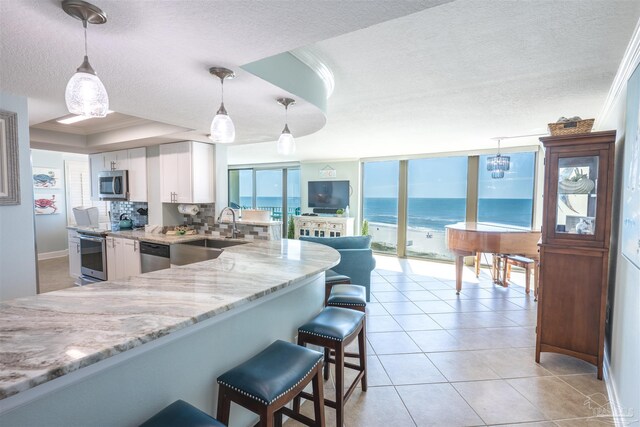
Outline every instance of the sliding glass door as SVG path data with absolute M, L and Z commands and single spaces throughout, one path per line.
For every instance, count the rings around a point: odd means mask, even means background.
M 372 237 L 372 248 L 376 252 L 451 261 L 453 257 L 446 247 L 446 225 L 467 221 L 487 222 L 525 227 L 532 227 L 535 166 L 535 152 L 509 153 L 511 160 L 511 168 L 501 180 L 492 178 L 486 167 L 487 156 L 459 156 L 363 162 L 363 220 L 369 221 L 369 233 Z M 469 176 L 470 169 L 474 173 Z
M 445 238 L 445 226 L 466 220 L 467 171 L 468 157 L 444 157 L 409 160 L 408 164 L 407 197 L 406 255 L 436 259 L 453 260 L 452 256 L 446 247 Z
M 300 214 L 300 171 L 298 167 L 281 167 L 277 168 L 261 168 L 229 169 L 229 205 L 236 208 L 265 210 L 269 211 L 272 220 L 283 222 L 283 235 L 286 236 L 286 225 L 290 216 Z
M 393 254 L 397 254 L 398 202 L 399 178 L 399 161 L 384 161 L 380 162 L 368 162 L 363 164 L 363 219 L 369 222 L 369 233 L 372 237 L 372 247 L 374 251 Z
M 535 166 L 535 152 L 530 152 L 509 154 L 510 158 L 510 168 L 502 179 L 491 179 L 491 172 L 487 171 L 486 164 L 488 156 L 480 156 L 480 162 L 478 188 L 478 222 L 488 222 L 506 225 L 513 225 L 527 228 L 532 227 Z

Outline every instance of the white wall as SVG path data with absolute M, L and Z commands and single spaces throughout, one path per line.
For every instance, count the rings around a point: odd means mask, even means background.
M 58 170 L 60 174 L 60 188 L 47 190 L 34 190 L 34 198 L 44 197 L 48 198 L 52 195 L 56 195 L 56 201 L 57 213 L 50 215 L 35 215 L 35 224 L 36 244 L 38 255 L 67 250 L 68 246 L 67 221 L 65 160 L 69 160 L 84 161 L 88 162 L 88 155 L 67 153 L 43 150 L 32 150 L 31 155 L 33 167 L 53 168 Z
M 0 206 L 0 301 L 25 296 L 35 295 L 37 286 L 36 259 L 34 229 L 33 190 L 32 186 L 27 98 L 13 95 L 0 91 L 0 109 L 17 113 L 18 136 L 19 146 L 20 205 L 10 206 Z
M 609 352 L 609 365 L 610 381 L 619 400 L 618 405 L 625 410 L 632 410 L 637 420 L 640 413 L 640 276 L 640 270 L 622 255 L 619 243 L 621 230 L 620 223 L 622 212 L 621 208 L 622 172 L 624 163 L 630 160 L 624 158 L 627 89 L 625 84 L 615 101 L 609 114 L 600 121 L 599 130 L 613 129 L 617 131 L 615 148 L 616 152 L 613 211 L 609 301 L 610 314 L 608 323 L 606 340 Z
M 356 228 L 355 233 L 358 234 L 360 229 L 359 220 L 361 205 L 360 183 L 361 181 L 361 169 L 359 161 L 327 161 L 329 162 L 307 163 L 301 163 L 300 167 L 301 183 L 301 209 L 303 213 L 308 212 L 312 212 L 312 208 L 308 207 L 308 181 L 335 180 L 348 180 L 354 192 L 350 195 L 350 216 L 356 218 Z M 321 178 L 320 171 L 328 166 L 336 170 L 336 178 Z

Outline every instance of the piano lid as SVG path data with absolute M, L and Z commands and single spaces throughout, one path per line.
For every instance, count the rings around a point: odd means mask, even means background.
M 510 232 L 514 233 L 521 232 L 525 233 L 535 231 L 530 228 L 499 224 L 479 222 L 460 222 L 455 224 L 446 225 L 446 228 L 463 231 L 478 232 L 485 232 L 492 233 L 490 232 L 501 233 Z

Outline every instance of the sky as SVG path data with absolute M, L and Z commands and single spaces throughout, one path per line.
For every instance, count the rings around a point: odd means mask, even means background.
M 262 170 L 256 171 L 256 191 L 258 197 L 282 197 L 282 170 L 277 169 L 275 170 Z M 300 197 L 300 173 L 299 169 L 288 169 L 288 197 Z M 252 197 L 252 170 L 240 170 L 240 197 Z
M 409 161 L 409 183 L 408 194 L 410 198 L 465 198 L 467 181 L 467 156 L 456 157 L 417 159 Z M 534 160 L 535 153 L 516 153 L 511 155 L 511 167 L 503 179 L 492 179 L 486 168 L 486 161 L 488 156 L 480 156 L 479 198 L 519 198 L 530 199 L 533 195 Z M 392 198 L 398 195 L 398 185 L 399 165 L 398 161 L 366 162 L 364 168 L 364 197 Z

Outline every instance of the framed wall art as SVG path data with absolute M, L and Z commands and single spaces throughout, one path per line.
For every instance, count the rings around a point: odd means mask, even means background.
M 61 173 L 60 169 L 55 168 L 39 167 L 33 167 L 33 184 L 35 189 L 57 189 L 61 188 Z
M 20 205 L 19 176 L 19 153 L 17 129 L 17 113 L 0 110 L 0 206 L 5 205 Z

